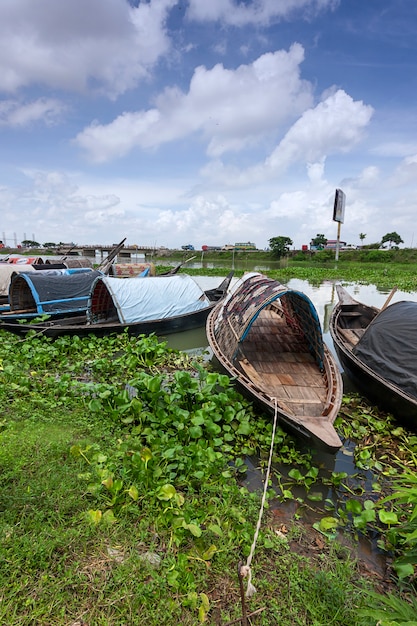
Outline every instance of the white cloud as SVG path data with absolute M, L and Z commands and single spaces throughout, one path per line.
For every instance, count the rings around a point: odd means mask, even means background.
M 64 103 L 58 100 L 49 98 L 40 98 L 30 102 L 23 103 L 13 100 L 6 100 L 0 101 L 0 126 L 19 127 L 25 127 L 37 121 L 42 121 L 45 125 L 50 126 L 58 123 L 67 107 Z
M 187 16 L 190 20 L 203 21 L 220 21 L 225 24 L 241 27 L 250 24 L 266 25 L 274 21 L 285 19 L 297 12 L 302 16 L 308 17 L 322 10 L 335 8 L 339 4 L 339 0 L 254 0 L 246 2 L 239 2 L 235 0 L 189 0 L 189 7 L 187 11 Z
M 397 167 L 394 172 L 392 177 L 391 182 L 394 187 L 402 186 L 411 183 L 415 183 L 417 176 L 417 153 L 402 160 Z
M 299 161 L 316 161 L 330 154 L 347 152 L 363 138 L 363 131 L 369 123 L 373 113 L 372 107 L 360 101 L 355 101 L 347 94 L 343 90 L 339 90 L 314 108 L 305 112 L 290 129 L 281 142 L 266 161 L 266 166 L 275 171 L 283 171 L 292 163 Z
M 235 186 L 247 186 L 267 181 L 273 180 L 287 172 L 293 164 L 312 164 L 316 170 L 319 163 L 323 163 L 329 155 L 348 152 L 363 138 L 364 130 L 369 123 L 373 113 L 372 107 L 360 101 L 355 101 L 347 94 L 343 90 L 339 90 L 314 107 L 306 110 L 290 128 L 282 140 L 269 156 L 263 162 L 245 169 L 225 165 L 218 160 L 205 166 L 202 173 L 212 184 L 216 183 L 231 188 Z M 314 171 L 310 169 L 310 176 L 314 176 Z
M 218 156 L 226 152 L 242 150 L 271 134 L 277 134 L 284 124 L 303 112 L 312 102 L 312 88 L 310 83 L 301 79 L 299 67 L 304 58 L 304 49 L 298 44 L 293 44 L 288 52 L 283 50 L 262 55 L 251 64 L 243 65 L 234 70 L 226 69 L 221 63 L 210 69 L 201 66 L 196 68 L 187 94 L 176 87 L 166 88 L 156 99 L 156 108 L 145 111 L 126 112 L 116 118 L 112 123 L 105 125 L 93 124 L 77 135 L 76 143 L 89 153 L 90 157 L 98 162 L 125 155 L 135 147 L 154 148 L 162 144 L 186 137 L 198 132 L 203 134 L 208 144 L 207 151 L 210 156 Z
M 0 5 L 0 59 L 1 91 L 10 93 L 34 84 L 73 91 L 83 91 L 89 88 L 103 91 L 110 97 L 114 97 L 137 85 L 138 81 L 144 78 L 160 57 L 168 52 L 170 45 L 166 32 L 165 22 L 169 11 L 179 0 L 152 0 L 133 9 L 126 0 L 73 0 L 61 2 L 54 0 L 1 0 Z
M 379 156 L 386 157 L 404 157 L 412 155 L 417 152 L 417 141 L 409 141 L 397 142 L 391 141 L 379 144 L 371 150 L 372 154 Z

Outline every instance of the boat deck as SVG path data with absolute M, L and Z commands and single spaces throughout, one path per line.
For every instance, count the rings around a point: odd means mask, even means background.
M 349 329 L 339 328 L 340 334 L 347 345 L 351 347 L 355 346 L 364 333 L 366 329 L 359 328 L 355 328 Z
M 264 394 L 277 399 L 278 405 L 291 415 L 318 417 L 323 414 L 328 394 L 326 377 L 320 370 L 304 339 L 296 329 L 287 324 L 285 317 L 280 315 L 272 309 L 263 309 L 255 321 L 247 337 L 240 347 L 237 366 Z

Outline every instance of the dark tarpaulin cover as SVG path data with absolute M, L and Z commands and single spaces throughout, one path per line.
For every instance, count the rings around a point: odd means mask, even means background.
M 402 301 L 389 306 L 377 315 L 352 351 L 359 359 L 380 376 L 397 386 L 406 393 L 417 398 L 417 302 Z
M 53 269 L 50 275 L 48 271 L 42 272 L 30 272 L 30 280 L 26 280 L 29 274 L 25 274 L 25 278 L 29 288 L 39 309 L 46 313 L 58 310 L 62 311 L 78 309 L 82 310 L 86 310 L 91 287 L 94 281 L 97 277 L 102 275 L 100 271 L 77 272 L 69 275 L 61 274 L 55 275 Z

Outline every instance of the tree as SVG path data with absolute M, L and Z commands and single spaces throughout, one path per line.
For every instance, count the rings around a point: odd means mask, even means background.
M 46 248 L 55 248 L 56 246 L 56 244 L 52 242 L 47 242 L 43 244 L 43 247 Z
M 289 251 L 291 245 L 293 245 L 293 241 L 288 237 L 280 236 L 269 239 L 269 244 L 273 257 L 280 258 L 287 255 Z
M 26 239 L 21 242 L 23 246 L 31 248 L 38 248 L 40 247 L 40 243 L 37 242 L 32 240 L 26 240 Z
M 327 239 L 324 234 L 317 234 L 316 237 L 311 240 L 311 246 L 312 246 L 318 249 L 322 249 L 326 246 L 327 242 Z
M 391 246 L 393 242 L 397 248 L 400 243 L 404 243 L 402 239 L 396 232 L 391 232 L 393 233 L 388 233 L 382 238 L 381 243 L 382 247 L 384 243 L 389 243 L 389 248 L 393 247 Z
M 359 236 L 360 242 L 361 240 L 361 245 L 363 245 L 363 242 L 366 237 L 366 234 L 362 233 L 360 233 Z

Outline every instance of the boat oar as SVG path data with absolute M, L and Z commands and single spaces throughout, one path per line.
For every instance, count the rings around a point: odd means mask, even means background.
M 76 247 L 76 245 L 72 246 L 71 246 L 65 255 L 60 258 L 59 261 L 62 263 L 66 260 L 68 256 Z
M 381 311 L 385 309 L 389 304 L 392 298 L 397 290 L 397 286 L 395 286 L 391 291 L 389 295 L 381 309 Z
M 102 272 L 102 273 L 107 274 L 109 271 L 113 260 L 122 249 L 124 245 L 126 238 L 124 238 L 119 244 L 112 249 L 108 255 L 96 269 Z
M 191 261 L 197 257 L 195 256 L 194 256 L 187 259 L 176 266 L 168 273 L 171 274 L 176 274 L 183 265 Z

